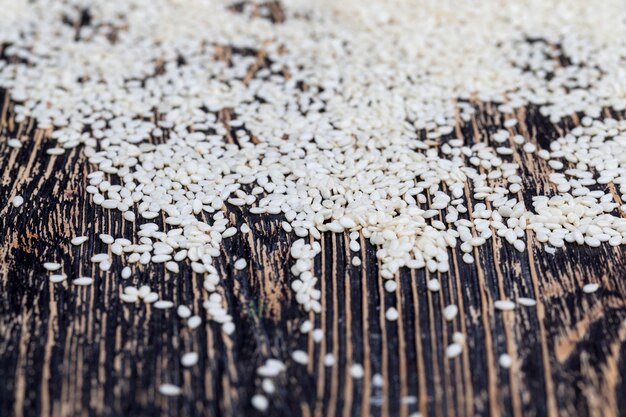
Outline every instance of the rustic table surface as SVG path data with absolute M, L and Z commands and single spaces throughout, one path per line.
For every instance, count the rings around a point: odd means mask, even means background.
M 179 274 L 166 273 L 162 265 L 134 266 L 132 279 L 120 280 L 122 261 L 117 256 L 109 273 L 100 272 L 88 261 L 91 254 L 109 250 L 98 238 L 98 233 L 134 237 L 140 223 L 124 222 L 118 214 L 93 204 L 86 189 L 86 174 L 93 170 L 79 148 L 58 157 L 45 154 L 52 140 L 31 121 L 15 124 L 7 91 L 1 91 L 0 104 L 0 416 L 256 416 L 249 398 L 261 389 L 254 370 L 268 357 L 283 358 L 287 363 L 267 416 L 408 416 L 418 410 L 424 416 L 626 416 L 626 248 L 569 246 L 549 255 L 529 232 L 530 251 L 521 254 L 496 239 L 481 247 L 477 264 L 463 264 L 460 250 L 452 251 L 450 274 L 401 270 L 395 296 L 384 292 L 373 247 L 361 239 L 363 266 L 351 266 L 348 235 L 324 234 L 321 255 L 314 261 L 322 295 L 323 313 L 309 317 L 325 332 L 324 340 L 318 344 L 295 330 L 304 318 L 289 288 L 289 247 L 293 237 L 281 230 L 279 216 L 253 215 L 234 206 L 225 210 L 234 224 L 249 223 L 253 232 L 227 239 L 216 265 L 223 279 L 221 290 L 234 317 L 238 330 L 229 338 L 212 321 L 191 332 L 173 311 L 122 303 L 118 297 L 124 285 L 149 283 L 165 299 L 191 306 L 202 315 L 203 280 L 184 263 Z M 579 122 L 576 116 L 555 126 L 544 119 L 534 107 L 514 113 L 520 124 L 511 129 L 541 147 Z M 551 193 L 546 162 L 526 153 L 515 153 L 513 159 L 523 165 L 524 199 L 529 206 L 533 195 Z M 456 134 L 477 142 L 488 140 L 488 134 L 502 127 L 503 120 L 492 105 L 475 103 L 479 111 L 470 123 L 458 123 Z M 88 274 L 97 278 L 91 287 L 49 283 L 43 261 L 58 260 L 70 278 Z M 537 298 L 538 305 L 501 313 L 494 309 L 494 300 L 519 297 Z M 444 351 L 456 331 L 467 335 L 464 354 L 450 361 Z M 183 396 L 165 398 L 156 390 L 165 381 L 183 386 Z M 289 360 L 291 350 L 307 347 L 313 359 L 306 367 Z M 178 361 L 182 353 L 192 350 L 200 353 L 199 365 L 184 369 Z M 442 308 L 451 303 L 459 305 L 459 315 L 451 322 L 445 321 Z M 348 372 L 352 363 L 364 364 L 364 379 L 353 379 Z M 384 310 L 394 304 L 401 314 L 397 322 L 385 321 Z M 425 289 L 428 278 L 439 277 L 443 289 L 436 294 Z M 498 357 L 508 351 L 514 362 L 509 370 L 498 366 Z M 232 268 L 233 258 L 248 258 L 248 267 L 240 272 Z M 592 282 L 601 284 L 597 293 L 584 294 L 581 285 Z M 87 234 L 89 240 L 79 248 L 70 244 L 71 237 Z M 337 358 L 334 367 L 325 367 L 320 359 L 330 352 Z M 21 149 L 7 147 L 7 137 L 24 141 Z M 18 209 L 9 203 L 18 193 L 26 199 Z M 376 372 L 384 377 L 382 387 L 371 382 Z

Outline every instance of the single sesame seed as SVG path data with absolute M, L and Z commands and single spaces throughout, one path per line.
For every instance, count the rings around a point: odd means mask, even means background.
M 171 384 L 163 384 L 159 386 L 159 393 L 166 396 L 177 396 L 182 394 L 182 389 L 178 386 Z
M 596 292 L 600 287 L 599 284 L 595 283 L 588 283 L 583 286 L 582 289 L 584 293 L 589 294 Z

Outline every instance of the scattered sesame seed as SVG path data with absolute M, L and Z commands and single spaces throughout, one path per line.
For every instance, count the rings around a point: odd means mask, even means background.
M 162 395 L 169 396 L 177 396 L 182 394 L 182 389 L 178 386 L 171 384 L 163 384 L 159 386 L 159 391 Z
M 457 316 L 458 312 L 458 307 L 454 304 L 450 304 L 444 308 L 444 313 L 443 311 L 444 316 L 447 321 L 452 321 Z
M 82 286 L 87 286 L 92 284 L 93 283 L 93 279 L 89 277 L 80 277 L 75 279 L 71 282 L 75 285 Z
M 191 367 L 197 364 L 199 357 L 198 353 L 194 352 L 190 352 L 183 354 L 181 358 L 181 365 L 185 367 Z
M 252 406 L 256 409 L 262 412 L 266 411 L 268 409 L 269 405 L 269 401 L 266 396 L 265 396 L 261 394 L 256 394 L 252 397 L 251 402 Z
M 329 353 L 325 355 L 324 360 L 324 365 L 327 367 L 332 367 L 335 363 L 335 359 L 333 354 Z
M 61 264 L 54 262 L 45 262 L 43 265 L 44 268 L 49 271 L 56 271 L 60 269 L 61 268 Z
M 24 202 L 23 196 L 17 195 L 13 198 L 12 203 L 15 208 L 16 206 L 16 208 L 21 206 Z
M 458 356 L 462 353 L 463 347 L 459 344 L 455 342 L 454 342 L 447 346 L 446 351 L 446 356 L 449 358 L 454 358 Z
M 399 314 L 397 310 L 393 307 L 391 307 L 386 311 L 385 316 L 388 321 L 395 321 L 399 318 Z
M 78 236 L 72 239 L 71 240 L 71 244 L 75 246 L 79 246 L 86 242 L 88 239 L 88 237 L 86 236 Z
M 587 283 L 589 284 L 585 284 L 582 289 L 584 293 L 589 294 L 596 292 L 600 287 L 599 284 L 595 283 Z
M 508 300 L 498 300 L 494 302 L 494 307 L 499 310 L 504 311 L 509 311 L 515 309 L 516 305 L 514 301 Z
M 308 354 L 304 351 L 300 350 L 296 350 L 292 352 L 292 359 L 297 363 L 304 365 L 308 363 L 309 359 Z
M 350 368 L 350 373 L 351 377 L 355 379 L 359 379 L 363 378 L 364 374 L 364 369 L 362 365 L 360 364 L 353 364 Z
M 508 354 L 504 353 L 505 354 L 501 354 L 498 361 L 500 366 L 506 369 L 510 368 L 510 367 L 512 364 L 512 360 L 510 356 Z
M 63 274 L 54 274 L 49 276 L 49 281 L 53 283 L 58 283 L 63 281 L 67 279 L 67 276 Z
M 523 306 L 531 307 L 536 305 L 537 303 L 535 299 L 524 297 L 519 297 L 518 299 L 517 297 L 516 303 Z
M 234 266 L 236 270 L 241 270 L 245 269 L 247 265 L 247 261 L 244 259 L 237 259 L 239 260 L 235 261 Z
M 432 292 L 438 292 L 441 288 L 440 284 L 438 279 L 434 278 L 434 279 L 429 280 L 427 284 L 427 288 Z

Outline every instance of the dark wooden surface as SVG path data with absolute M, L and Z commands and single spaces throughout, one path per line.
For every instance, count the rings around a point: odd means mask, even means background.
M 423 416 L 626 416 L 626 249 L 603 246 L 597 249 L 571 246 L 552 255 L 545 253 L 541 244 L 531 243 L 529 252 L 521 254 L 493 239 L 476 253 L 480 261 L 470 266 L 460 261 L 460 250 L 453 251 L 451 273 L 439 275 L 443 290 L 436 294 L 426 290 L 427 271 L 400 271 L 396 295 L 384 293 L 373 248 L 362 240 L 363 267 L 351 267 L 346 235 L 324 234 L 322 255 L 315 259 L 315 272 L 320 278 L 323 313 L 309 318 L 325 331 L 324 341 L 317 345 L 294 330 L 304 318 L 289 289 L 291 261 L 286 253 L 293 238 L 281 230 L 279 217 L 258 216 L 230 206 L 227 211 L 235 225 L 247 221 L 253 233 L 226 239 L 218 265 L 223 281 L 220 289 L 236 319 L 237 331 L 228 338 L 216 324 L 208 322 L 191 332 L 172 310 L 157 310 L 148 306 L 122 304 L 118 297 L 123 285 L 148 283 L 164 298 L 189 305 L 204 318 L 202 279 L 184 263 L 179 274 L 166 273 L 162 265 L 133 268 L 133 278 L 123 282 L 118 276 L 124 264 L 117 256 L 108 274 L 95 269 L 89 255 L 108 250 L 97 237 L 100 232 L 132 238 L 138 227 L 93 204 L 85 190 L 87 173 L 92 169 L 78 148 L 59 157 L 45 154 L 52 141 L 30 121 L 15 125 L 6 91 L 1 93 L 0 147 L 0 416 L 246 416 L 258 413 L 250 406 L 250 397 L 260 389 L 254 370 L 268 357 L 282 358 L 288 362 L 267 415 L 275 416 L 405 416 L 419 410 Z M 529 108 L 514 115 L 521 123 L 512 129 L 541 146 L 576 123 L 576 118 L 552 126 L 535 109 Z M 532 195 L 551 192 L 546 162 L 518 152 L 513 158 L 524 165 L 524 198 L 529 206 Z M 481 142 L 504 122 L 491 105 L 477 105 L 480 111 L 471 123 L 459 123 L 457 133 Z M 59 261 L 69 276 L 94 275 L 94 286 L 84 287 L 49 283 L 42 262 Z M 537 298 L 538 306 L 503 313 L 493 309 L 493 300 L 522 296 Z M 446 359 L 444 350 L 456 330 L 468 336 L 463 355 L 453 360 Z M 156 388 L 166 381 L 184 386 L 184 395 L 172 399 L 159 395 Z M 294 364 L 288 352 L 306 346 L 315 359 L 307 366 Z M 199 365 L 186 370 L 178 363 L 181 354 L 191 349 L 200 352 Z M 448 303 L 458 303 L 461 314 L 449 324 L 441 313 Z M 356 381 L 348 375 L 351 363 L 363 363 L 366 377 Z M 401 318 L 395 323 L 385 321 L 384 310 L 395 303 Z M 507 351 L 515 361 L 509 371 L 498 366 L 498 356 Z M 233 257 L 246 257 L 250 267 L 238 272 L 232 267 Z M 338 358 L 335 367 L 325 368 L 320 359 L 329 351 Z M 581 285 L 596 281 L 602 286 L 595 294 L 583 294 Z M 70 238 L 84 233 L 90 240 L 80 247 L 71 246 Z M 6 146 L 8 137 L 24 138 L 22 149 Z M 15 209 L 9 202 L 17 193 L 25 197 L 24 206 Z M 385 385 L 376 388 L 371 381 L 373 373 L 382 373 Z

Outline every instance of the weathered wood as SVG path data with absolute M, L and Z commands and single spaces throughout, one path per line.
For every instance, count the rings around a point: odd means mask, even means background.
M 541 244 L 531 243 L 529 252 L 521 254 L 496 239 L 475 251 L 476 265 L 463 264 L 460 250 L 452 251 L 452 272 L 444 274 L 402 270 L 395 295 L 384 292 L 373 247 L 361 238 L 363 266 L 352 267 L 347 235 L 323 235 L 321 256 L 315 259 L 315 273 L 320 277 L 323 311 L 319 316 L 309 315 L 326 334 L 320 345 L 294 331 L 304 317 L 297 307 L 290 290 L 288 249 L 293 238 L 282 231 L 278 216 L 253 215 L 232 206 L 227 213 L 235 224 L 249 223 L 253 233 L 227 239 L 217 263 L 223 282 L 221 289 L 238 328 L 229 338 L 211 321 L 191 332 L 174 313 L 140 305 L 125 305 L 117 298 L 124 285 L 149 283 L 163 298 L 186 304 L 202 315 L 202 278 L 183 265 L 179 274 L 166 273 L 162 265 L 133 266 L 133 278 L 123 282 L 119 276 L 123 264 L 117 256 L 109 273 L 98 272 L 88 260 L 91 254 L 109 250 L 97 237 L 99 233 L 133 237 L 139 226 L 93 204 L 85 190 L 89 166 L 78 148 L 59 157 L 45 154 L 52 141 L 30 121 L 16 125 L 7 95 L 3 91 L 0 135 L 0 416 L 231 416 L 256 415 L 248 401 L 259 388 L 254 369 L 269 355 L 287 360 L 287 373 L 277 380 L 279 389 L 272 398 L 269 416 L 404 416 L 418 410 L 425 416 L 626 416 L 626 325 L 626 249 L 603 246 L 597 249 L 569 246 L 553 255 L 543 252 Z M 533 107 L 511 114 L 521 122 L 513 130 L 542 147 L 577 120 L 573 119 L 553 127 Z M 519 195 L 529 205 L 533 195 L 551 192 L 546 162 L 518 152 L 513 159 L 523 165 L 525 192 Z M 504 122 L 491 106 L 476 103 L 480 111 L 471 123 L 458 123 L 457 133 L 481 142 Z M 94 286 L 83 288 L 48 283 L 42 262 L 55 260 L 71 278 L 80 274 L 96 276 Z M 538 306 L 502 313 L 494 310 L 493 300 L 522 296 L 538 298 Z M 467 347 L 460 358 L 448 361 L 443 350 L 457 330 L 467 335 Z M 165 381 L 183 385 L 185 394 L 179 398 L 160 397 L 156 387 Z M 289 351 L 306 346 L 316 359 L 306 367 L 290 361 Z M 179 363 L 180 354 L 193 349 L 200 353 L 199 365 L 185 370 Z M 461 314 L 449 324 L 443 317 L 443 308 L 450 303 L 459 304 Z M 366 378 L 355 380 L 348 375 L 352 363 L 363 363 Z M 502 369 L 496 361 L 506 351 L 515 359 L 511 370 Z M 441 279 L 442 291 L 433 294 L 426 289 L 426 281 L 435 276 Z M 401 315 L 396 323 L 385 321 L 384 310 L 394 304 Z M 581 285 L 598 281 L 602 287 L 594 294 L 583 294 Z M 249 267 L 240 272 L 231 267 L 234 258 L 248 258 Z M 7 147 L 8 137 L 26 137 L 20 150 Z M 85 234 L 90 240 L 77 248 L 68 243 L 73 236 Z M 332 368 L 322 364 L 325 353 L 333 353 L 338 361 Z M 16 209 L 8 202 L 18 193 L 25 197 L 24 205 Z M 383 387 L 372 385 L 373 374 L 383 375 Z M 220 116 L 228 123 L 228 111 Z

